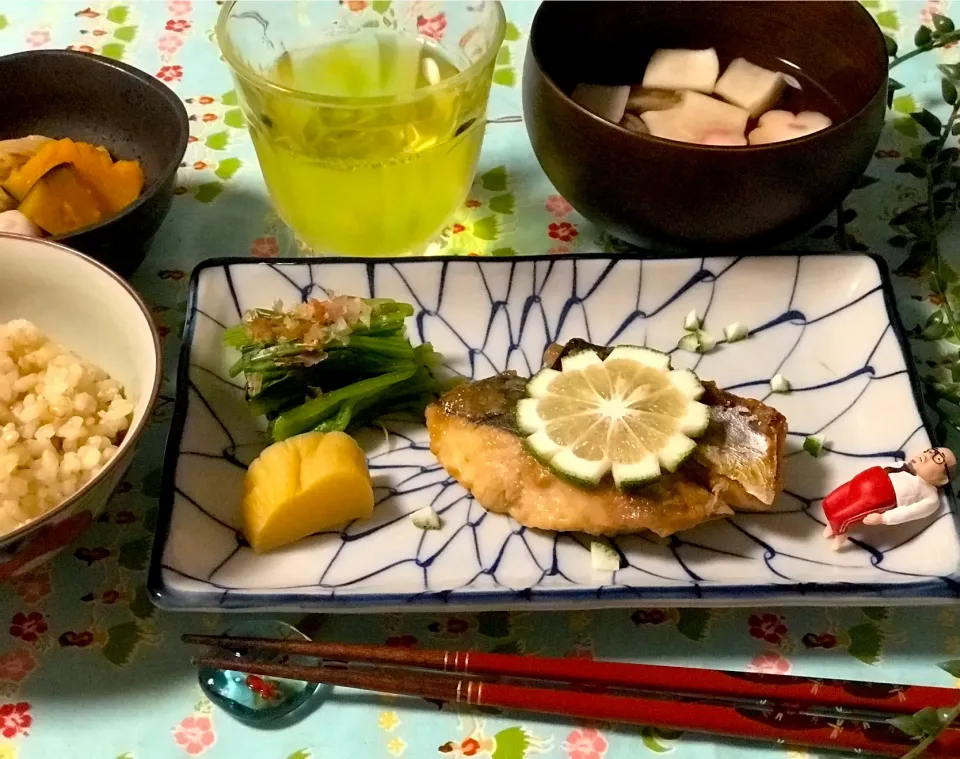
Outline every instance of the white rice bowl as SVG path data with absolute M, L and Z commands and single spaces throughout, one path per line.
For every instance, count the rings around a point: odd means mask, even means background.
M 158 393 L 161 370 L 159 340 L 149 311 L 127 283 L 106 267 L 62 245 L 46 241 L 0 234 L 0 547 L 20 549 L 19 539 L 85 510 L 97 517 L 129 464 Z
M 133 404 L 125 397 L 122 387 L 102 369 L 82 359 L 54 342 L 35 325 L 27 320 L 16 320 L 0 325 L 0 534 L 6 534 L 47 513 L 71 496 L 100 472 L 115 455 L 132 418 Z

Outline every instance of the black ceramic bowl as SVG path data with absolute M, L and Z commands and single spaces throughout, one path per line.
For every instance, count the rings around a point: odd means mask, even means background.
M 0 140 L 35 134 L 56 138 L 69 138 L 107 147 L 115 159 L 137 159 L 143 167 L 145 178 L 144 189 L 139 199 L 119 214 L 97 224 L 54 239 L 87 254 L 128 277 L 142 261 L 153 236 L 169 210 L 172 201 L 176 173 L 186 149 L 190 129 L 186 111 L 178 96 L 162 83 L 134 67 L 104 57 L 67 50 L 44 50 L 18 53 L 0 57 Z
M 820 221 L 848 194 L 869 163 L 883 125 L 887 84 L 887 56 L 882 34 L 867 11 L 855 2 L 577 2 L 548 0 L 540 6 L 533 21 L 523 75 L 524 120 L 537 158 L 559 192 L 584 216 L 618 236 L 644 246 L 655 240 L 683 248 L 761 248 L 786 240 Z M 759 65 L 786 71 L 795 66 L 829 95 L 837 114 L 830 128 L 797 140 L 768 145 L 730 148 L 692 145 L 631 133 L 588 112 L 567 97 L 577 82 L 628 84 L 640 82 L 648 60 L 657 48 L 717 48 L 722 67 L 739 55 Z

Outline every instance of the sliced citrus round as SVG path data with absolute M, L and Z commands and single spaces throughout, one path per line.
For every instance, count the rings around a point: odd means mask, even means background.
M 669 355 L 647 348 L 619 345 L 604 359 L 591 350 L 564 357 L 561 370 L 543 369 L 528 382 L 526 397 L 517 404 L 517 421 L 533 454 L 560 473 L 586 485 L 595 485 L 610 472 L 619 488 L 632 487 L 659 479 L 662 469 L 673 472 L 697 447 L 693 439 L 703 434 L 709 424 L 709 408 L 696 400 L 704 393 L 698 377 L 690 370 L 672 370 Z

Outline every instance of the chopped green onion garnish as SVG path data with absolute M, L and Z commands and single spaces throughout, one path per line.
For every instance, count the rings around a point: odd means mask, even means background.
M 686 334 L 679 340 L 678 345 L 679 348 L 685 351 L 699 353 L 700 352 L 700 340 L 698 335 L 695 331 L 690 333 Z
M 701 353 L 707 353 L 715 347 L 717 341 L 709 334 L 701 330 L 686 333 L 678 342 L 678 348 L 690 352 Z
M 770 380 L 770 387 L 773 393 L 787 393 L 791 391 L 791 384 L 783 375 L 778 373 Z
M 707 333 L 701 330 L 697 333 L 700 340 L 700 353 L 706 353 L 713 349 L 716 346 L 717 340 Z
M 439 516 L 431 507 L 427 506 L 419 510 L 411 515 L 411 520 L 416 527 L 422 530 L 437 530 L 441 527 Z
M 725 338 L 728 343 L 736 342 L 745 338 L 749 335 L 749 329 L 742 322 L 735 322 L 724 328 L 724 334 Z
M 620 569 L 620 556 L 607 542 L 600 540 L 593 540 L 591 543 L 591 560 L 593 569 L 597 571 L 616 571 Z
M 824 446 L 824 437 L 820 435 L 812 435 L 806 437 L 803 444 L 803 450 L 818 458 Z

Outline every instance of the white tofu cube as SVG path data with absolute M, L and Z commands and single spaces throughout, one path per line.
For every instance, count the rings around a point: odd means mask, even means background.
M 749 114 L 743 109 L 697 92 L 685 91 L 680 106 L 667 110 L 646 112 L 640 116 L 653 136 L 692 143 L 719 145 L 746 145 L 744 137 Z
M 683 98 L 678 109 L 679 116 L 691 131 L 700 132 L 721 129 L 745 134 L 746 128 L 750 115 L 748 111 L 742 108 L 696 92 L 688 91 L 683 93 Z
M 647 111 L 639 116 L 651 135 L 656 137 L 684 142 L 692 142 L 694 135 L 683 126 L 682 120 L 678 119 L 679 107 L 673 109 L 658 111 Z
M 671 49 L 658 50 L 654 53 L 645 70 L 642 85 L 644 89 L 678 90 L 692 90 L 707 93 L 713 92 L 719 73 L 719 61 L 714 48 L 703 50 Z
M 618 123 L 623 117 L 630 92 L 630 85 L 612 86 L 580 83 L 576 85 L 571 96 L 572 100 L 597 116 L 613 123 Z
M 725 100 L 748 111 L 755 118 L 775 104 L 785 86 L 785 80 L 779 72 L 770 71 L 741 58 L 734 59 L 716 83 L 714 92 Z

